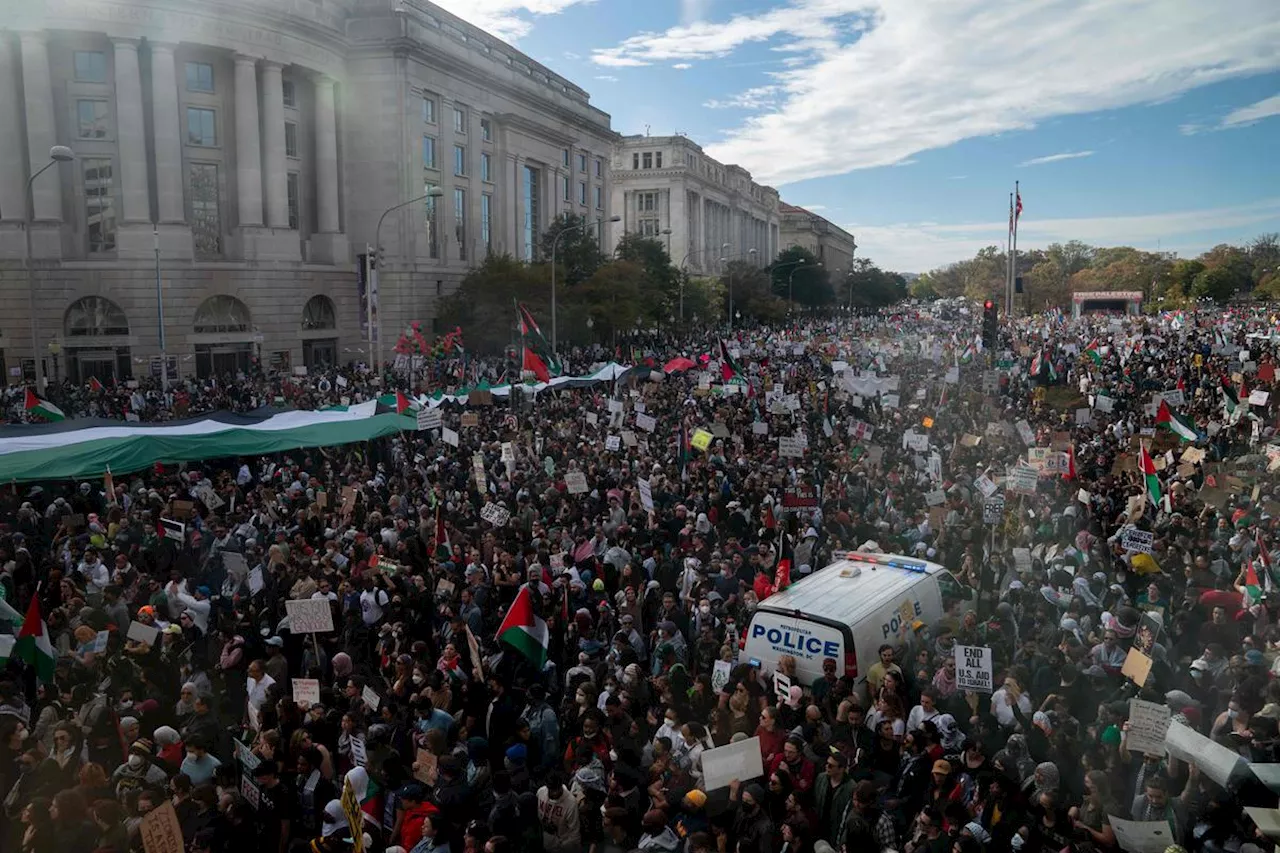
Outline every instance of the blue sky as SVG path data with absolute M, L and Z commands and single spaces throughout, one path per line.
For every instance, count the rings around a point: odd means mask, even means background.
M 1019 248 L 1072 239 L 1194 254 L 1220 242 L 1241 242 L 1280 227 L 1280 17 L 1275 0 L 1108 0 L 455 0 L 435 2 L 487 29 L 588 90 L 620 133 L 686 134 L 722 161 L 742 164 L 791 203 L 807 206 L 854 233 L 862 254 L 891 269 L 918 273 L 1004 241 L 1009 191 L 1020 179 L 1025 210 L 1019 232 Z

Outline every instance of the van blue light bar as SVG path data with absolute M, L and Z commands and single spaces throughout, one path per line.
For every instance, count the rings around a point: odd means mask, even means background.
M 833 553 L 833 559 L 851 561 L 855 562 L 872 563 L 878 566 L 887 566 L 921 574 L 927 574 L 928 569 L 926 564 L 892 556 L 866 552 L 846 551 L 837 551 Z

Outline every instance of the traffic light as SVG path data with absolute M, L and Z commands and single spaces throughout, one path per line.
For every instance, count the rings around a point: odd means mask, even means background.
M 996 348 L 998 337 L 999 325 L 998 310 L 993 300 L 985 300 L 983 309 L 982 339 L 984 350 L 992 350 Z

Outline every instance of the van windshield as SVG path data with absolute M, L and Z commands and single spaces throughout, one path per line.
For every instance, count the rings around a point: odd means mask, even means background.
M 974 597 L 974 590 L 962 584 L 947 570 L 941 570 L 935 575 L 941 595 L 944 601 L 949 600 L 969 601 Z

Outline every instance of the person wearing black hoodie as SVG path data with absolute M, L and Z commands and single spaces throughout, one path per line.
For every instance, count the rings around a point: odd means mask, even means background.
M 764 791 L 758 784 L 750 783 L 743 788 L 738 780 L 733 780 L 730 784 L 730 804 L 734 811 L 731 837 L 736 840 L 738 853 L 770 853 L 773 848 L 774 826 L 764 807 L 765 795 Z

